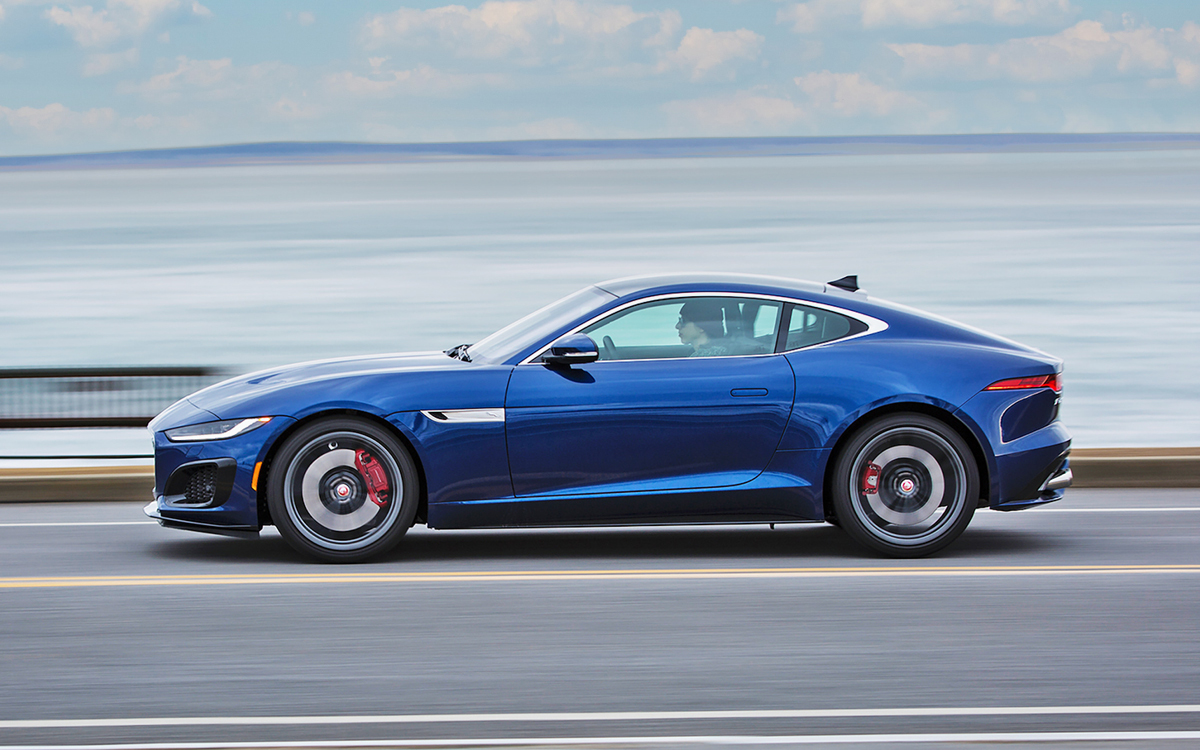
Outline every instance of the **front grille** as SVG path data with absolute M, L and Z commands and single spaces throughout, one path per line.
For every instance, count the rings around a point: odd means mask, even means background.
M 180 466 L 168 478 L 164 492 L 164 500 L 171 505 L 198 508 L 209 508 L 222 505 L 229 499 L 236 470 L 236 461 L 231 458 L 219 458 L 194 462 Z
M 176 504 L 204 506 L 211 505 L 216 497 L 216 467 L 211 464 L 196 467 L 192 470 L 183 494 L 184 498 Z

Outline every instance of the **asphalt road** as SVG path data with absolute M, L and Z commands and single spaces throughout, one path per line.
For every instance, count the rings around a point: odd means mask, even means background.
M 1040 748 L 1200 748 L 1200 490 L 1073 490 L 1060 505 L 1010 515 L 981 510 L 959 543 L 932 560 L 892 561 L 864 553 L 832 526 L 454 532 L 414 529 L 395 553 L 373 565 L 329 566 L 307 563 L 270 532 L 256 542 L 163 529 L 145 520 L 136 504 L 0 504 L 0 747 L 81 745 L 332 746 L 652 747 L 751 746 L 954 748 L 1033 743 Z

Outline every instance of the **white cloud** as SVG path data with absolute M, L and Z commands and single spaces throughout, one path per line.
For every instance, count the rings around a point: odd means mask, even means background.
M 1181 32 L 1182 38 L 1187 42 L 1194 44 L 1200 45 L 1200 24 L 1188 20 L 1184 25 Z
M 45 17 L 54 23 L 67 29 L 81 46 L 98 46 L 115 40 L 121 36 L 121 31 L 114 22 L 110 21 L 105 11 L 96 11 L 90 6 L 72 8 L 68 10 L 57 7 L 53 7 L 45 12 Z
M 549 56 L 567 55 L 578 56 L 605 45 L 644 46 L 661 46 L 670 42 L 682 24 L 677 11 L 641 13 L 626 5 L 593 5 L 571 0 L 490 0 L 473 9 L 451 5 L 424 10 L 405 8 L 372 17 L 365 25 L 364 34 L 369 45 L 433 45 L 461 57 L 488 59 L 514 57 L 529 63 L 536 63 Z
M 774 97 L 743 91 L 730 96 L 671 101 L 662 105 L 662 110 L 682 128 L 690 132 L 744 135 L 758 133 L 777 133 L 805 118 L 806 111 L 788 99 Z
M 112 127 L 117 119 L 114 111 L 110 108 L 96 108 L 81 112 L 72 111 L 60 103 L 53 103 L 41 108 L 25 107 L 14 109 L 0 106 L 0 121 L 6 122 L 16 135 L 45 139 L 87 131 L 106 130 Z
M 781 8 L 775 21 L 791 26 L 797 33 L 812 33 L 831 21 L 854 18 L 865 28 L 896 26 L 927 27 L 973 23 L 1011 25 L 1059 23 L 1078 12 L 1068 0 L 810 0 Z
M 303 11 L 298 14 L 297 19 L 298 23 L 305 26 L 312 25 L 315 21 L 315 15 L 311 12 L 307 11 Z
M 183 88 L 212 88 L 226 81 L 233 69 L 232 60 L 228 58 L 209 60 L 193 60 L 182 56 L 177 59 L 177 66 L 174 70 L 156 75 L 136 88 L 142 94 L 158 95 L 175 92 Z
M 862 23 L 865 28 L 897 25 L 923 27 L 969 23 L 990 23 L 1006 25 L 1020 25 L 1062 21 L 1077 12 L 1068 0 L 862 0 Z
M 128 67 L 137 63 L 139 59 L 139 53 L 137 48 L 131 48 L 123 52 L 111 53 L 101 53 L 89 55 L 84 64 L 82 72 L 85 77 L 91 77 L 101 75 Z
M 1108 31 L 1099 21 L 1083 21 L 1055 35 L 1013 39 L 994 45 L 963 44 L 948 46 L 917 44 L 888 44 L 889 48 L 903 59 L 905 71 L 910 74 L 972 79 L 1005 79 L 1029 82 L 1064 81 L 1086 78 L 1099 71 L 1114 73 L 1149 73 L 1181 69 L 1176 60 L 1183 60 L 1182 70 L 1186 73 L 1190 55 L 1173 57 L 1171 49 L 1186 39 L 1186 33 L 1146 27 Z
M 839 17 L 861 14 L 861 6 L 859 0 L 812 0 L 808 2 L 798 3 L 781 8 L 776 14 L 776 23 L 789 25 L 797 33 L 805 34 L 816 32 L 826 21 Z
M 1190 86 L 1200 82 L 1200 64 L 1186 59 L 1178 58 L 1174 62 L 1177 80 L 1183 85 Z
M 815 109 L 847 117 L 865 114 L 878 117 L 891 114 L 898 110 L 915 106 L 920 103 L 915 98 L 902 92 L 887 89 L 866 79 L 860 74 L 833 73 L 826 70 L 795 78 L 794 82 L 810 97 Z
M 693 27 L 686 32 L 677 49 L 664 55 L 660 69 L 681 68 L 690 72 L 693 80 L 699 80 L 714 70 L 738 59 L 753 60 L 757 58 L 764 41 L 763 37 L 747 29 L 741 29 L 729 32 L 717 32 L 713 30 Z
M 284 95 L 269 108 L 269 114 L 277 119 L 292 120 L 309 120 L 317 118 L 323 114 L 321 108 L 304 102 L 299 102 Z
M 363 97 L 388 97 L 398 94 L 447 95 L 478 86 L 495 86 L 504 82 L 504 77 L 497 74 L 470 75 L 449 73 L 424 65 L 408 70 L 383 70 L 387 58 L 369 58 L 372 70 L 366 77 L 347 71 L 326 76 L 323 80 L 324 87 L 331 92 Z
M 170 137 L 177 137 L 178 133 L 189 132 L 199 132 L 203 126 L 195 116 L 163 116 L 147 114 L 130 119 L 123 119 L 121 124 L 124 128 L 152 132 L 158 131 L 156 134 L 170 134 Z
M 0 22 L 4 21 L 5 15 L 5 10 L 3 5 L 0 5 Z
M 180 0 L 108 0 L 105 8 L 98 10 L 89 5 L 61 7 L 56 5 L 44 12 L 44 17 L 67 30 L 79 45 L 86 47 L 104 46 L 126 37 L 138 36 L 164 22 L 183 17 L 208 17 L 212 15 L 210 10 L 194 0 L 186 5 Z
M 118 93 L 138 93 L 148 98 L 166 102 L 177 101 L 186 94 L 189 98 L 210 101 L 242 97 L 252 99 L 257 104 L 268 98 L 280 96 L 279 87 L 294 75 L 294 69 L 277 62 L 269 62 L 248 66 L 235 66 L 230 58 L 197 60 L 181 56 L 175 59 L 175 69 L 158 74 L 139 84 L 123 84 L 117 87 Z
M 23 67 L 25 61 L 21 58 L 16 58 L 0 53 L 0 69 L 9 70 L 15 70 Z

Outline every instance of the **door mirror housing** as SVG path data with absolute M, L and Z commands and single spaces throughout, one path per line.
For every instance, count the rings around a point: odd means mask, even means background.
M 584 364 L 595 362 L 599 357 L 599 351 L 596 342 L 584 334 L 572 334 L 560 338 L 551 344 L 550 349 L 542 356 L 542 363 L 551 366 L 570 366 L 576 364 Z

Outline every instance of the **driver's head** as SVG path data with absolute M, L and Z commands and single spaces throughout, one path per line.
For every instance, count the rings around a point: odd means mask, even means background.
M 695 299 L 684 304 L 680 310 L 680 319 L 677 326 L 682 330 L 689 323 L 693 324 L 710 339 L 723 338 L 724 332 L 722 306 L 719 300 L 713 299 Z

